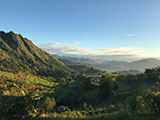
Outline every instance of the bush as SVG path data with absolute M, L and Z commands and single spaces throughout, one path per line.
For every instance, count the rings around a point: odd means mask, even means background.
M 47 112 L 51 110 L 55 107 L 56 103 L 55 99 L 53 98 L 47 97 L 44 101 L 43 106 L 45 111 Z
M 100 85 L 101 95 L 104 97 L 110 96 L 112 93 L 112 91 L 117 90 L 118 86 L 116 83 L 116 77 L 114 75 L 110 74 L 106 74 L 102 76 L 100 81 Z
M 160 91 L 156 92 L 149 89 L 146 91 L 146 94 L 142 96 L 139 96 L 137 100 L 139 101 L 140 104 L 141 102 L 141 107 L 143 110 L 144 111 L 148 112 L 149 113 L 153 116 L 156 117 L 160 117 Z

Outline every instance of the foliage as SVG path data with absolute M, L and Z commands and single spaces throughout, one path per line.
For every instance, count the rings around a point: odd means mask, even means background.
M 100 82 L 100 88 L 102 96 L 105 97 L 110 96 L 112 93 L 112 91 L 116 91 L 118 87 L 118 85 L 116 83 L 116 77 L 114 75 L 108 74 L 104 74 L 106 75 L 102 75 Z
M 150 82 L 154 82 L 158 81 L 159 83 L 160 79 L 160 67 L 155 67 L 157 68 L 146 69 L 145 72 L 146 77 L 146 81 Z
M 54 106 L 55 108 L 56 102 L 54 98 L 47 97 L 44 101 L 43 105 L 45 110 L 48 111 L 53 110 Z
M 55 102 L 53 97 L 52 98 L 48 99 L 49 98 L 44 99 L 45 96 L 46 98 L 46 92 L 47 94 L 48 95 L 53 94 L 54 90 L 55 89 L 51 87 L 57 86 L 55 85 L 57 84 L 51 81 L 47 80 L 34 76 L 28 75 L 24 73 L 12 74 L 13 73 L 1 72 L 0 70 L 0 105 L 1 109 L 0 114 L 1 118 L 8 119 L 20 119 L 34 117 L 38 115 L 44 111 L 46 111 L 51 108 L 49 107 L 53 107 L 55 106 Z M 46 107 L 41 107 L 42 105 Z
M 152 114 L 152 116 L 156 117 L 160 117 L 160 92 L 159 91 L 157 92 L 153 91 L 149 89 L 146 91 L 146 94 L 142 96 L 139 96 L 137 100 L 141 103 L 141 107 L 142 107 L 144 111 L 145 109 L 148 113 Z

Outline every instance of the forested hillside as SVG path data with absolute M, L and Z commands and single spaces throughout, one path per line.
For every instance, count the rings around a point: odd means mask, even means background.
M 1 31 L 0 34 L 0 70 L 11 72 L 25 72 L 36 75 L 47 76 L 53 76 L 55 77 L 66 76 L 70 71 L 63 63 L 53 57 L 36 46 L 29 40 L 27 38 L 23 38 L 20 34 L 17 34 L 11 31 L 12 32 L 6 33 Z

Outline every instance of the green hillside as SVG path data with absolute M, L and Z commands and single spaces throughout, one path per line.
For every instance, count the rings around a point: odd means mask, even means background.
M 42 50 L 36 46 L 29 40 L 25 38 L 23 38 L 20 34 L 16 34 L 12 31 L 8 33 L 2 32 L 0 32 L 0 70 L 11 72 L 17 72 L 22 71 L 20 72 L 25 72 L 37 75 L 46 76 L 54 76 L 58 77 L 60 76 L 64 76 L 69 73 L 69 69 L 61 62 Z

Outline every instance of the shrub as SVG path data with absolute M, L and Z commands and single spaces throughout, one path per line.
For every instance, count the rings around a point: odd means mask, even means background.
M 45 110 L 45 111 L 49 111 L 53 109 L 55 107 L 56 103 L 55 99 L 53 98 L 47 97 L 44 101 L 43 106 Z

